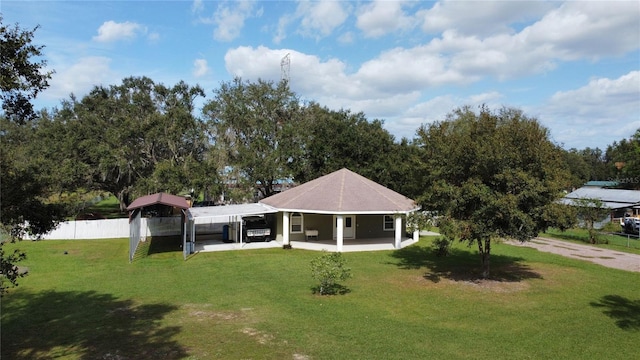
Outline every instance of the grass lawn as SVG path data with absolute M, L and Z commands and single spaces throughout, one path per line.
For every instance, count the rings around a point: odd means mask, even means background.
M 39 241 L 5 245 L 8 250 L 16 246 L 26 251 L 29 257 L 23 264 L 31 273 L 1 301 L 1 357 L 7 359 L 430 359 L 637 359 L 640 340 L 640 275 L 524 248 L 495 243 L 492 252 L 492 281 L 476 282 L 473 276 L 479 273 L 477 253 L 459 243 L 450 257 L 436 258 L 430 253 L 430 238 L 422 238 L 420 243 L 401 250 L 343 254 L 354 276 L 343 284 L 351 290 L 345 295 L 326 297 L 312 294 L 311 288 L 316 285 L 310 274 L 310 261 L 321 253 L 301 250 L 264 249 L 196 254 L 184 262 L 180 252 L 155 251 L 128 264 L 128 239 L 76 241 Z

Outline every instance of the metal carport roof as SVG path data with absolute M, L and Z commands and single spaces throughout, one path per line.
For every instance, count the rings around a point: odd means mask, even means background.
M 203 207 L 192 207 L 187 210 L 187 216 L 189 220 L 212 218 L 227 218 L 230 216 L 245 216 L 271 213 L 275 213 L 279 210 L 265 204 L 257 203 L 253 203 L 249 204 L 240 204 Z

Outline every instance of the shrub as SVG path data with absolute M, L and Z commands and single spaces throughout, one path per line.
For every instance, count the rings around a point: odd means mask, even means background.
M 322 295 L 332 295 L 340 293 L 341 294 L 348 292 L 347 288 L 339 284 L 338 281 L 343 281 L 351 277 L 351 269 L 345 266 L 346 262 L 340 253 L 327 253 L 312 260 L 310 266 L 311 264 L 312 277 L 320 282 L 319 286 L 313 288 L 313 292 Z
M 434 251 L 437 257 L 438 256 L 447 256 L 450 254 L 451 246 L 451 242 L 447 237 L 443 236 L 439 237 L 433 241 Z

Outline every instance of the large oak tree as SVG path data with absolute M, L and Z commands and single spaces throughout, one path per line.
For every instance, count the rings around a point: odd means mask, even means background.
M 284 80 L 278 83 L 262 80 L 250 82 L 237 78 L 230 82 L 224 82 L 214 93 L 214 98 L 205 104 L 203 111 L 216 145 L 225 155 L 221 161 L 226 165 L 230 177 L 227 181 L 236 181 L 243 186 L 254 188 L 264 197 L 272 195 L 279 181 L 290 178 L 292 174 L 292 163 L 300 154 L 302 150 L 301 136 L 305 130 L 303 122 L 300 100 L 290 89 Z
M 446 236 L 477 244 L 483 268 L 482 275 L 487 278 L 490 274 L 490 257 L 492 240 L 498 238 L 511 238 L 523 241 L 529 240 L 552 224 L 557 218 L 558 207 L 554 203 L 568 184 L 569 176 L 564 166 L 561 150 L 549 140 L 549 132 L 535 119 L 527 117 L 520 110 L 505 108 L 495 111 L 482 107 L 477 113 L 467 107 L 455 111 L 444 121 L 422 126 L 417 132 L 423 152 L 423 164 L 426 175 L 423 180 L 425 191 L 419 199 L 424 209 L 438 211 L 451 226 L 445 227 L 451 230 Z
M 0 115 L 0 296 L 4 293 L 9 286 L 17 284 L 17 280 L 21 275 L 16 264 L 26 256 L 23 252 L 17 251 L 10 253 L 4 253 L 3 244 L 7 235 L 13 240 L 28 233 L 36 236 L 47 232 L 53 228 L 63 215 L 63 208 L 47 202 L 48 182 L 23 145 L 35 140 L 33 133 L 35 114 L 31 101 L 43 90 L 47 88 L 52 72 L 46 70 L 46 61 L 36 59 L 42 55 L 43 46 L 34 45 L 32 41 L 37 27 L 32 30 L 24 30 L 17 25 L 9 27 L 3 23 L 0 15 L 0 99 L 2 103 L 2 111 Z
M 208 141 L 204 125 L 193 113 L 195 99 L 205 95 L 199 86 L 192 87 L 182 82 L 170 87 L 155 83 L 147 77 L 129 77 L 119 85 L 93 87 L 89 94 L 79 100 L 74 97 L 63 103 L 63 107 L 56 115 L 54 121 L 58 123 L 49 125 L 50 129 L 64 129 L 67 139 L 60 145 L 61 153 L 76 162 L 74 169 L 78 186 L 84 186 L 89 189 L 106 191 L 118 196 L 123 211 L 130 201 L 131 196 L 162 191 L 175 193 L 198 186 L 203 186 L 206 181 L 198 177 L 207 174 L 211 182 L 216 182 L 217 169 L 206 168 L 211 164 L 207 161 Z

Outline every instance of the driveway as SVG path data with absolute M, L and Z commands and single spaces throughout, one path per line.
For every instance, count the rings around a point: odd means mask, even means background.
M 522 243 L 518 241 L 507 241 L 506 243 L 511 245 L 536 248 L 540 251 L 553 253 L 576 259 L 590 261 L 607 267 L 636 272 L 640 272 L 640 255 L 621 252 L 613 250 L 598 248 L 593 246 L 577 244 L 553 239 L 539 237 L 530 241 Z

